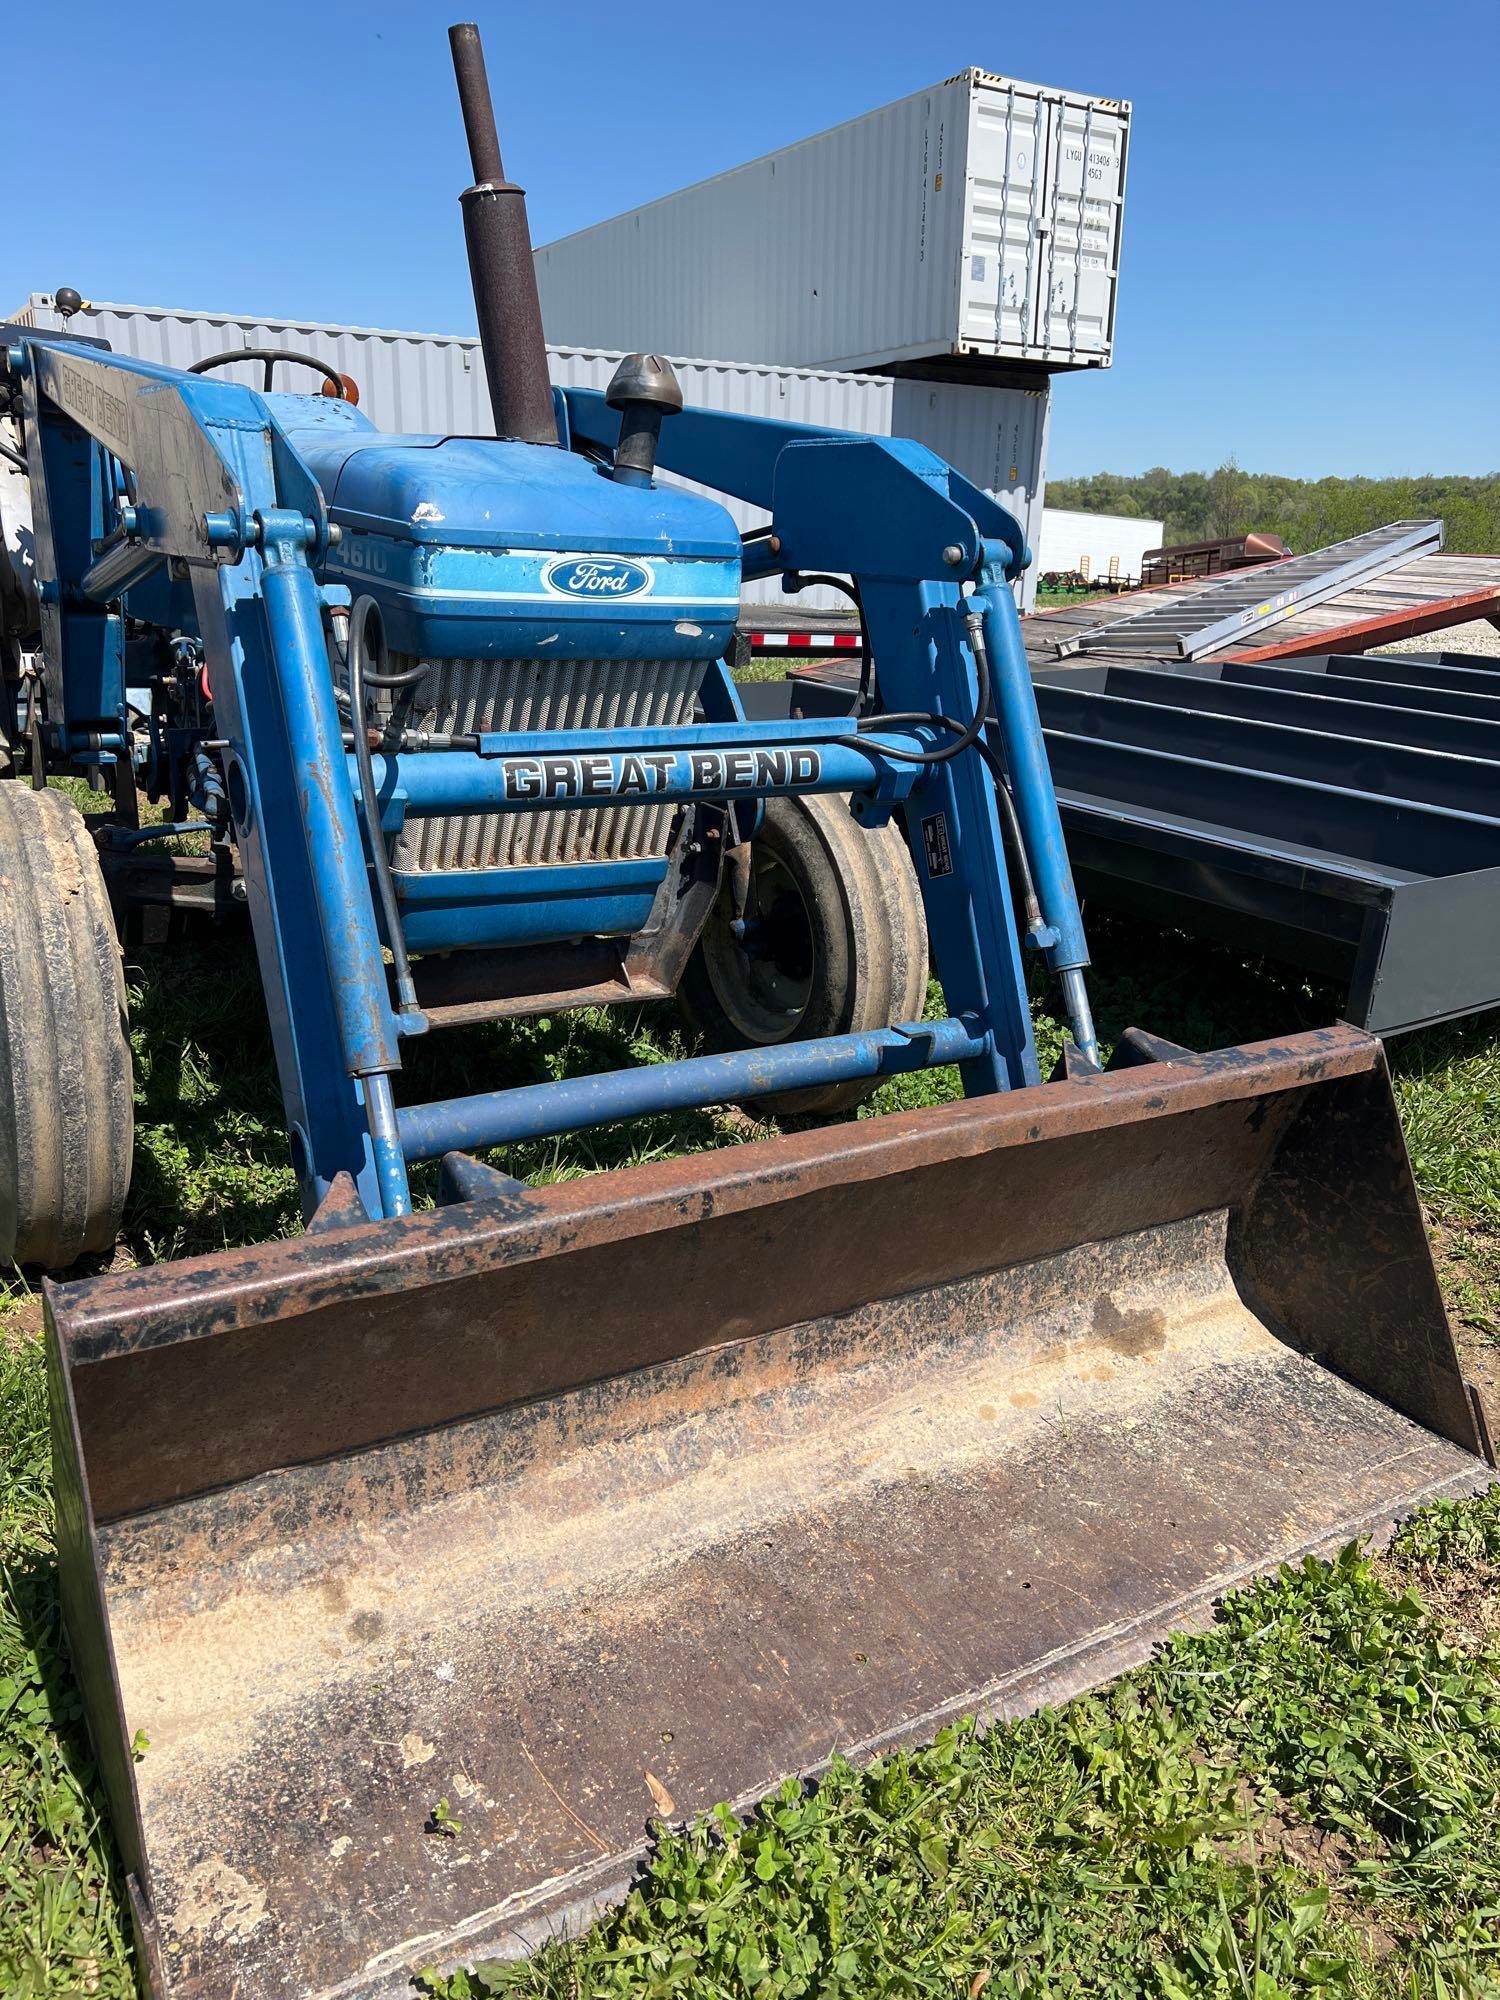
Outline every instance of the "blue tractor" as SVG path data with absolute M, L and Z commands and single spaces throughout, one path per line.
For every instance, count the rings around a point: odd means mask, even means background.
M 4 761 L 0 805 L 0 1255 L 58 1272 L 113 1243 L 130 1174 L 131 1072 L 116 921 L 153 902 L 251 921 L 307 1228 L 295 1239 L 46 1284 L 64 1614 L 136 1922 L 143 1981 L 159 2000 L 397 1995 L 418 1968 L 515 1951 L 621 1893 L 647 1850 L 652 1814 L 693 1813 L 940 1726 L 1057 1697 L 1114 1670 L 1241 1575 L 1485 1478 L 1482 1417 L 1455 1359 L 1378 1043 L 1343 1026 L 1200 1056 L 1131 1029 L 1102 1068 L 1085 990 L 1086 948 L 1011 591 L 1028 551 L 1012 517 L 919 445 L 686 409 L 667 361 L 632 354 L 604 394 L 550 388 L 521 190 L 505 180 L 475 29 L 451 31 L 475 178 L 462 203 L 496 435 L 387 437 L 334 391 L 261 388 L 146 364 L 69 335 L 4 329 Z M 686 1059 L 421 1103 L 401 1083 L 407 1045 L 453 1025 L 680 994 L 701 1043 Z M 875 674 L 859 716 L 747 720 L 726 664 L 744 580 L 782 571 L 852 578 Z M 807 1115 L 780 1136 L 542 1188 L 506 1175 L 506 1146 L 648 1113 L 734 1102 Z M 882 1077 L 956 1066 L 962 1100 L 886 1117 L 844 1117 Z M 1026 997 L 1027 957 L 1053 974 L 1072 1035 L 1058 1075 L 1042 1080 Z M 745 539 L 703 487 L 756 504 L 771 524 Z M 47 777 L 86 776 L 100 810 L 80 815 Z M 414 1207 L 410 1168 L 439 1161 L 436 1204 Z M 206 858 L 163 844 L 206 828 Z

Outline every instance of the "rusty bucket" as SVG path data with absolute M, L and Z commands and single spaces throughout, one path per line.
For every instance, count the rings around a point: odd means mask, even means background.
M 1484 1443 L 1446 1323 L 1379 1044 L 1338 1029 L 1202 1057 L 1175 1051 L 1115 1071 L 370 1224 L 332 1203 L 302 1239 L 52 1288 L 48 1300 L 65 1612 L 155 1993 L 263 2000 L 404 1995 L 413 1969 L 513 1951 L 623 1893 L 655 1816 L 755 1798 L 785 1776 L 932 1732 L 959 1712 L 1010 1713 L 1063 1697 L 1129 1664 L 1245 1575 L 1485 1483 Z M 463 1826 L 452 1839 L 432 1819 L 439 1798 Z

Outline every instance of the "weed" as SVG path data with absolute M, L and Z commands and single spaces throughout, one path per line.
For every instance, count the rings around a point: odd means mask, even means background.
M 1432 1503 L 1397 1532 L 1390 1553 L 1394 1562 L 1431 1571 L 1450 1568 L 1469 1568 L 1477 1564 L 1500 1564 L 1500 1487 L 1472 1501 L 1441 1500 Z

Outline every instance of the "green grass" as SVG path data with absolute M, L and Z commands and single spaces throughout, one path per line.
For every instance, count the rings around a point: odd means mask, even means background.
M 949 1731 L 932 1747 L 857 1771 L 838 1764 L 813 1793 L 791 1787 L 742 1823 L 722 1816 L 661 1837 L 648 1876 L 625 1907 L 578 1943 L 550 1948 L 526 1966 L 431 1983 L 446 1994 L 753 1996 L 809 1995 L 1200 1996 L 1456 1996 L 1500 1995 L 1500 1675 L 1495 1586 L 1500 1580 L 1500 1501 L 1429 1509 L 1381 1562 L 1353 1552 L 1237 1593 L 1210 1634 L 1183 1639 L 1097 1697 L 987 1732 Z M 0 1996 L 126 1995 L 131 1981 L 115 1861 L 60 1639 L 52 1558 L 43 1376 L 27 1287 L 16 1281 L 0 1309 Z M 137 1172 L 125 1229 L 126 1254 L 149 1260 L 295 1230 L 299 1221 L 253 959 L 243 939 L 133 954 L 131 977 L 138 1084 Z M 1477 1352 L 1500 1336 L 1500 1038 L 1479 1022 L 1392 1045 L 1398 1095 L 1451 1300 Z M 1106 1042 L 1132 1021 L 1201 1047 L 1327 1021 L 1336 996 L 1290 972 L 1119 920 L 1095 919 L 1093 997 Z M 665 1058 L 689 1047 L 670 1007 L 464 1031 L 418 1047 L 402 1094 L 420 1096 Z M 536 1180 L 574 1175 L 680 1150 L 737 1144 L 767 1128 L 706 1111 L 512 1150 L 495 1158 Z M 889 1081 L 862 1115 L 955 1094 L 954 1076 L 941 1072 Z M 1061 1042 L 1040 980 L 1033 1008 L 1045 1067 Z
M 790 657 L 782 651 L 771 655 L 753 659 L 737 670 L 734 677 L 737 682 L 768 682 L 779 681 L 785 678 L 790 668 L 811 664 L 809 660 L 800 657 Z
M 1394 1046 L 1397 1093 L 1409 1148 L 1427 1199 L 1452 1223 L 1475 1227 L 1493 1227 L 1500 1208 L 1500 1038 L 1485 1034 L 1479 1025 L 1437 1031 Z
M 84 1732 L 80 1703 L 64 1658 L 51 1547 L 51 1504 L 45 1380 L 37 1344 L 6 1343 L 0 1318 L 0 1738 L 0 1992 L 10 2000 L 33 2000 L 33 1996 L 92 1994 L 96 2000 L 123 2000 L 135 1991 L 127 1924 L 94 1765 Z
M 1087 590 L 1049 589 L 1039 586 L 1035 594 L 1035 609 L 1039 612 L 1061 607 L 1084 605 L 1115 594 L 1109 591 Z

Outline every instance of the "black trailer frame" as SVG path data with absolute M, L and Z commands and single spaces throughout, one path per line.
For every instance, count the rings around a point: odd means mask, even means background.
M 1285 961 L 1345 984 L 1344 1018 L 1377 1034 L 1396 1034 L 1500 1006 L 1500 661 L 1437 651 L 1395 656 L 1330 655 L 1277 662 L 1069 663 L 1035 674 L 1037 698 L 1075 873 L 1085 898 Z M 792 701 L 806 713 L 847 712 L 855 683 L 847 670 L 819 667 L 795 676 Z

